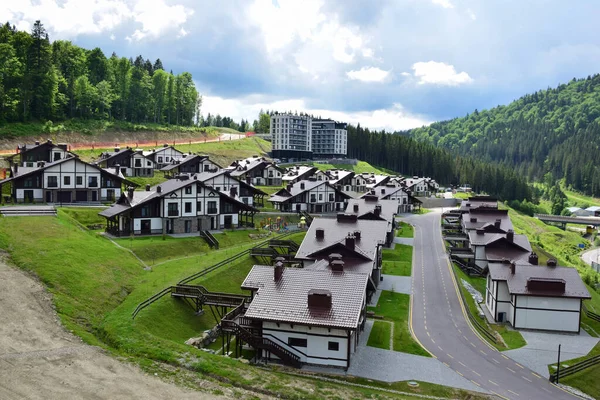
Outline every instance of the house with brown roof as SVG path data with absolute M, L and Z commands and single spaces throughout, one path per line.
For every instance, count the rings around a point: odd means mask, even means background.
M 282 177 L 282 182 L 287 185 L 288 184 L 294 184 L 302 180 L 307 180 L 318 170 L 316 167 L 304 165 L 295 165 L 287 168 L 284 173 Z
M 507 322 L 517 329 L 531 329 L 564 332 L 579 333 L 583 300 L 591 298 L 589 293 L 577 270 L 573 268 L 556 266 L 556 261 L 551 259 L 546 266 L 537 266 L 537 256 L 533 253 L 528 263 L 509 261 L 489 263 L 488 268 L 485 299 L 486 307 L 496 322 Z
M 49 163 L 58 161 L 75 155 L 68 150 L 68 145 L 63 143 L 55 144 L 50 139 L 45 142 L 36 141 L 35 143 L 18 145 L 17 148 L 16 154 L 7 157 L 11 165 L 17 165 L 24 167 L 32 168 L 36 166 L 38 162 L 42 162 Z
M 277 210 L 289 212 L 297 212 L 306 211 L 310 213 L 327 213 L 341 211 L 345 208 L 345 204 L 350 196 L 332 185 L 327 180 L 319 181 L 312 177 L 308 180 L 299 181 L 293 184 L 289 184 L 272 195 L 269 200 Z
M 497 233 L 507 233 L 508 231 L 513 229 L 513 224 L 508 214 L 508 210 L 502 210 L 484 207 L 481 207 L 471 210 L 467 213 L 462 215 L 461 224 L 464 233 L 467 235 L 469 231 L 480 229 L 486 232 Z
M 156 149 L 148 150 L 143 152 L 144 155 L 155 163 L 157 169 L 161 169 L 166 166 L 170 164 L 174 160 L 179 160 L 183 158 L 184 153 L 171 146 L 164 144 L 163 147 Z
M 461 214 L 469 213 L 472 210 L 481 208 L 486 209 L 493 209 L 498 210 L 498 199 L 488 196 L 472 196 L 467 199 L 463 199 L 461 203 L 460 210 Z
M 203 231 L 254 225 L 253 217 L 258 210 L 248 202 L 248 197 L 242 198 L 245 183 L 234 180 L 226 176 L 226 171 L 214 173 L 205 173 L 190 175 L 181 175 L 153 187 L 147 186 L 144 191 L 127 190 L 113 206 L 98 214 L 107 220 L 106 232 L 116 236 L 191 233 Z
M 297 356 L 302 363 L 308 364 L 349 368 L 352 354 L 356 351 L 366 318 L 366 298 L 367 274 L 353 273 L 334 268 L 320 268 L 329 262 L 323 259 L 319 268 L 312 269 L 284 268 L 281 263 L 274 266 L 255 265 L 242 284 L 242 289 L 251 290 L 252 298 L 243 317 L 250 321 L 263 338 L 272 341 Z M 262 358 L 269 360 L 278 359 L 272 353 L 262 350 Z
M 155 165 L 154 161 L 144 155 L 141 149 L 135 150 L 131 148 L 121 149 L 119 147 L 115 147 L 112 152 L 104 152 L 100 154 L 99 158 L 92 163 L 103 168 L 118 168 L 121 174 L 125 176 L 144 177 L 152 177 L 154 174 Z
M 529 241 L 526 235 L 515 234 L 511 229 L 506 233 L 499 233 L 487 232 L 483 229 L 477 229 L 468 232 L 469 247 L 473 254 L 475 263 L 481 268 L 486 268 L 489 262 L 501 262 L 506 259 L 521 262 L 528 262 L 532 249 Z
M 227 168 L 232 176 L 238 179 L 243 180 L 252 185 L 265 186 L 281 186 L 284 170 L 263 157 L 253 156 L 242 160 L 235 161 Z
M 168 178 L 173 178 L 181 174 L 195 174 L 205 172 L 214 173 L 222 169 L 220 165 L 209 159 L 208 155 L 188 154 L 184 153 L 179 159 L 171 159 L 169 164 L 160 169 Z
M 386 221 L 388 224 L 386 231 L 386 246 L 390 246 L 393 242 L 395 235 L 396 223 L 395 219 L 398 211 L 398 202 L 394 200 L 380 200 L 377 196 L 367 195 L 360 199 L 350 199 L 345 210 L 345 214 L 356 215 L 358 220 L 365 220 Z
M 125 186 L 138 186 L 127 179 L 117 169 L 104 169 L 92 164 L 86 163 L 70 153 L 66 153 L 66 157 L 53 162 L 37 161 L 33 167 L 23 167 L 17 162 L 11 167 L 8 178 L 0 181 L 0 186 L 10 184 L 11 197 L 13 202 L 22 203 L 89 203 L 112 202 L 119 198 Z
M 411 212 L 416 208 L 420 207 L 422 202 L 412 195 L 412 193 L 402 186 L 396 186 L 394 184 L 377 187 L 372 189 L 361 197 L 363 198 L 370 196 L 375 196 L 381 200 L 394 200 L 397 204 L 397 213 L 406 213 Z

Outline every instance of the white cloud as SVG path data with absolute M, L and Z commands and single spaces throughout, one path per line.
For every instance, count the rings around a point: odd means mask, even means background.
M 436 5 L 438 5 L 444 8 L 453 8 L 454 6 L 451 2 L 450 0 L 432 0 L 432 3 Z
M 203 96 L 202 112 L 205 117 L 208 113 L 215 114 L 226 115 L 237 121 L 243 118 L 252 121 L 256 119 L 260 110 L 297 111 L 303 111 L 314 115 L 354 124 L 360 123 L 364 127 L 372 129 L 384 129 L 389 131 L 404 130 L 429 124 L 433 122 L 422 116 L 412 114 L 408 112 L 399 104 L 395 104 L 390 108 L 367 111 L 347 112 L 318 109 L 311 109 L 306 106 L 306 102 L 302 99 L 290 99 L 269 101 L 263 97 L 258 95 L 237 99 L 226 99 L 214 96 Z
M 127 40 L 140 40 L 144 38 L 155 38 L 170 32 L 181 32 L 182 26 L 194 11 L 181 5 L 167 5 L 164 0 L 107 0 L 19 0 L 17 1 L 0 1 L 0 16 L 14 24 L 21 30 L 30 30 L 35 20 L 40 20 L 51 33 L 53 39 L 74 38 L 83 34 L 98 34 L 110 31 L 129 22 L 139 23 L 141 27 L 136 29 Z
M 415 77 L 419 78 L 418 84 L 429 84 L 445 86 L 457 86 L 463 84 L 471 83 L 473 80 L 465 71 L 457 73 L 454 66 L 443 62 L 427 61 L 429 62 L 420 62 L 414 63 L 412 67 Z
M 353 70 L 346 73 L 347 77 L 353 80 L 358 80 L 364 82 L 384 82 L 390 75 L 390 71 L 386 71 L 381 69 L 377 67 L 363 67 L 359 70 Z
M 476 20 L 477 18 L 474 12 L 469 8 L 468 7 L 467 12 L 468 16 L 473 20 Z
M 272 0 L 256 0 L 247 8 L 247 15 L 254 23 L 261 34 L 268 54 L 272 60 L 282 60 L 292 52 L 292 58 L 296 63 L 295 67 L 314 75 L 318 75 L 331 70 L 332 61 L 340 63 L 353 63 L 358 55 L 369 59 L 374 56 L 374 52 L 368 45 L 369 40 L 360 31 L 358 27 L 341 23 L 337 15 L 326 15 L 323 11 L 323 0 L 298 1 L 294 0 L 278 0 L 275 5 Z

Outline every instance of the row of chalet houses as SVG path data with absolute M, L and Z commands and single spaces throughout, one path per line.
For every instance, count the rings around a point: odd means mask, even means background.
M 282 178 L 285 171 L 272 162 L 269 161 L 263 157 L 253 156 L 245 159 L 234 161 L 227 169 L 229 170 L 232 176 L 251 184 L 259 186 L 282 186 Z
M 216 172 L 204 172 L 193 174 L 181 174 L 158 185 L 146 187 L 144 191 L 135 191 L 131 189 L 121 195 L 117 202 L 109 208 L 98 214 L 107 219 L 107 232 L 115 236 L 194 233 L 199 231 L 214 230 L 247 226 L 254 227 L 254 216 L 259 210 L 254 206 L 258 198 L 262 198 L 265 193 L 244 182 L 231 177 L 228 171 L 220 170 Z
M 18 203 L 75 203 L 82 202 L 89 203 L 112 202 L 119 198 L 126 186 L 136 186 L 136 184 L 126 179 L 118 168 L 104 168 L 82 161 L 74 154 L 68 151 L 66 145 L 60 144 L 53 144 L 50 140 L 43 143 L 37 142 L 33 145 L 24 145 L 19 147 L 18 153 L 9 158 L 10 166 L 8 173 L 8 177 L 0 181 L 0 187 L 10 184 L 11 200 Z
M 366 305 L 381 281 L 382 248 L 393 240 L 395 224 L 395 201 L 372 198 L 355 199 L 348 203 L 345 210 L 337 214 L 335 218 L 315 218 L 295 256 L 295 261 L 300 262 L 301 268 L 286 268 L 281 261 L 273 266 L 255 265 L 242 284 L 242 289 L 251 291 L 251 300 L 242 317 L 251 320 L 256 332 L 264 338 L 275 342 L 297 357 L 302 364 L 339 367 L 347 370 L 351 364 L 351 359 L 358 347 L 359 339 L 366 323 Z M 263 349 L 260 354 L 263 359 L 277 361 L 278 357 Z M 328 185 L 327 181 L 315 182 L 321 185 Z
M 476 196 L 463 201 L 458 212 L 460 223 L 454 231 L 446 234 L 446 240 L 456 245 L 451 252 L 453 258 L 466 265 L 472 265 L 486 277 L 485 308 L 493 320 L 500 323 L 507 323 L 518 329 L 527 329 L 579 333 L 583 301 L 591 297 L 577 270 L 573 268 L 557 266 L 556 260 L 550 259 L 546 265 L 539 265 L 538 258 L 526 236 L 515 233 L 507 210 L 498 209 L 498 200 L 484 196 Z

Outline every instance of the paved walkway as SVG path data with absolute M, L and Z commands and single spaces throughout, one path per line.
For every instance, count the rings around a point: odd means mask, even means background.
M 381 275 L 385 278 L 379 284 L 377 291 L 373 295 L 368 305 L 371 306 L 376 306 L 379 298 L 383 290 L 393 291 L 398 293 L 411 294 L 411 286 L 412 278 L 409 276 Z
M 414 240 L 413 238 L 409 238 L 395 237 L 394 239 L 394 243 L 407 245 L 412 246 L 413 246 Z
M 373 324 L 373 320 L 367 320 L 364 332 L 362 332 L 358 349 L 352 357 L 349 370 L 345 372 L 339 369 L 320 367 L 305 366 L 302 370 L 333 374 L 354 376 L 386 382 L 393 382 L 415 380 L 480 392 L 485 391 L 459 375 L 434 358 L 420 356 L 394 351 L 375 348 L 366 346 Z
M 557 361 L 557 355 L 558 345 L 561 344 L 561 362 L 587 355 L 600 339 L 589 336 L 583 329 L 579 335 L 573 334 L 561 334 L 526 331 L 520 331 L 523 337 L 527 341 L 527 345 L 519 349 L 511 350 L 503 352 L 507 356 L 527 367 L 544 377 L 549 378 L 549 372 L 547 366 Z
M 592 265 L 592 261 L 598 263 L 600 263 L 600 248 L 596 248 L 585 252 L 581 254 L 581 257 L 584 262 L 589 265 Z

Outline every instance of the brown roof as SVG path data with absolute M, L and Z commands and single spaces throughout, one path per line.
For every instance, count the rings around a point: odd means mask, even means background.
M 487 196 L 472 196 L 467 199 L 463 199 L 461 203 L 460 211 L 467 212 L 473 209 L 482 208 L 487 208 L 498 209 L 498 200 L 494 198 Z
M 370 216 L 371 213 L 374 217 L 375 208 L 377 205 L 381 206 L 381 211 L 379 219 L 392 222 L 398 210 L 398 200 L 380 200 L 375 197 L 373 202 L 368 196 L 365 198 L 348 200 L 347 206 L 345 212 L 347 214 L 352 214 L 357 215 L 359 219 L 364 216 Z M 358 207 L 358 211 L 354 211 L 356 204 Z
M 470 211 L 462 216 L 462 225 L 466 230 L 481 229 L 490 229 L 491 231 L 498 230 L 506 233 L 509 229 L 513 229 L 513 225 L 508 214 L 508 210 L 486 209 L 479 208 Z M 500 227 L 495 229 L 494 225 L 498 218 L 500 221 Z M 476 222 L 471 222 L 471 218 L 476 218 Z
M 589 293 L 578 272 L 575 268 L 561 267 L 534 266 L 525 264 L 517 264 L 515 267 L 515 274 L 511 273 L 510 263 L 489 263 L 488 266 L 490 275 L 493 280 L 507 281 L 508 289 L 510 294 L 555 297 L 580 298 L 591 298 Z M 545 290 L 537 286 L 533 286 L 532 282 L 564 283 L 564 291 Z
M 326 254 L 321 255 L 326 258 L 330 253 L 335 253 L 344 252 L 346 256 L 353 256 L 356 258 L 366 258 L 371 260 L 375 260 L 377 252 L 377 245 L 385 242 L 388 222 L 386 221 L 360 220 L 353 216 L 346 218 L 339 215 L 337 218 L 315 218 L 312 222 L 308 231 L 301 245 L 296 254 L 296 258 L 303 259 L 318 258 L 319 254 L 329 250 Z M 345 240 L 349 233 L 352 233 L 356 231 L 361 231 L 361 236 L 360 240 L 356 240 L 354 250 L 350 249 L 345 246 Z M 321 239 L 316 239 L 316 233 L 317 229 L 324 229 L 324 237 Z
M 279 282 L 274 282 L 274 266 L 255 265 L 242 284 L 243 289 L 258 290 L 255 295 L 245 315 L 249 318 L 270 321 L 349 329 L 356 329 L 360 323 L 361 316 L 365 301 L 365 297 L 368 275 L 343 272 L 333 272 L 329 270 L 310 270 L 294 268 L 285 268 Z M 308 308 L 308 293 L 315 290 L 325 290 L 331 293 L 331 307 L 327 309 L 319 308 Z

